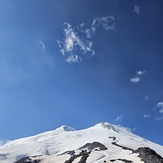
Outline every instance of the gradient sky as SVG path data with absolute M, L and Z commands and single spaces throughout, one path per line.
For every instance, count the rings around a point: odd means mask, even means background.
M 163 145 L 163 47 L 163 0 L 56 0 L 1 0 L 0 3 L 0 140 L 11 140 L 36 134 L 53 129 L 64 124 L 80 129 L 86 128 L 102 121 L 125 126 L 129 128 L 135 133 L 150 140 Z

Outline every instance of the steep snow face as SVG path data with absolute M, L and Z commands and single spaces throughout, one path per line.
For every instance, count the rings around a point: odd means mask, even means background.
M 62 163 L 70 159 L 74 159 L 73 162 L 78 162 L 81 160 L 87 159 L 88 163 L 95 162 L 99 163 L 104 161 L 111 162 L 122 162 L 121 159 L 125 159 L 134 161 L 137 163 L 142 162 L 137 153 L 133 152 L 140 147 L 148 147 L 152 149 L 157 152 L 161 156 L 163 156 L 163 146 L 153 143 L 145 139 L 134 134 L 127 129 L 123 127 L 121 127 L 104 122 L 102 122 L 92 127 L 82 130 L 77 131 L 71 127 L 65 125 L 60 127 L 55 130 L 39 134 L 35 136 L 19 139 L 9 142 L 4 145 L 0 146 L 0 163 L 9 163 L 14 162 L 22 158 L 30 156 L 36 156 L 29 158 L 33 160 L 40 159 L 42 163 L 46 162 L 53 163 Z M 86 149 L 86 154 L 81 152 Z

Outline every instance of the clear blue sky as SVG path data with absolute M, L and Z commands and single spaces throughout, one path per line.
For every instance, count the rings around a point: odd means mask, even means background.
M 163 145 L 163 47 L 163 0 L 157 0 L 80 0 L 0 0 L 0 117 L 0 139 L 14 139 L 27 136 L 54 129 L 61 125 L 66 124 L 75 128 L 80 129 L 88 127 L 102 121 L 118 124 L 131 128 L 136 134 Z

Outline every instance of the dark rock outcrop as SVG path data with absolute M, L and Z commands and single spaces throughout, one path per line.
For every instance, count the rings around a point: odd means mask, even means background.
M 140 157 L 143 162 L 144 160 L 144 163 L 163 163 L 163 158 L 159 155 L 153 150 L 147 147 L 141 147 L 139 148 L 133 152 L 135 153 L 139 153 L 139 157 Z
M 122 148 L 122 149 L 126 150 L 130 150 L 134 153 L 138 153 L 139 154 L 138 157 L 140 157 L 143 162 L 144 160 L 144 163 L 163 163 L 163 158 L 159 155 L 153 150 L 148 147 L 141 147 L 136 150 L 130 149 L 132 148 L 125 147 L 116 143 L 117 142 L 112 142 L 112 144 Z M 117 160 L 112 160 L 112 162 L 115 161 Z M 120 160 L 122 161 L 123 160 L 119 159 Z M 127 163 L 129 163 L 128 161 Z
M 108 137 L 114 141 L 116 140 L 116 137 L 112 136 Z
M 90 151 L 94 149 L 99 148 L 99 150 L 107 150 L 107 148 L 102 144 L 98 142 L 94 142 L 92 143 L 88 143 L 83 146 L 80 148 L 78 149 L 86 149 L 90 150 Z
M 92 152 L 87 152 L 86 150 L 82 150 L 78 155 L 74 154 L 75 155 L 71 156 L 69 160 L 65 161 L 65 163 L 72 163 L 76 158 L 81 157 L 80 161 L 78 162 L 81 163 L 85 163 L 87 159 L 89 156 L 89 154 Z
M 134 151 L 133 149 L 120 145 L 115 142 L 112 142 L 112 144 L 117 146 L 125 150 L 129 150 Z
M 86 161 L 89 156 L 89 154 L 92 152 L 83 151 L 80 153 L 82 156 L 79 162 L 80 163 L 86 163 Z
M 62 154 L 61 155 L 65 154 L 69 154 L 71 155 L 70 159 L 65 161 L 65 163 L 72 163 L 76 158 L 81 157 L 80 161 L 78 162 L 81 163 L 85 163 L 91 152 L 91 151 L 95 149 L 96 150 L 107 150 L 107 148 L 102 144 L 98 142 L 94 142 L 92 143 L 88 143 L 83 146 L 80 148 L 79 149 L 79 150 L 83 150 L 78 154 L 75 154 L 75 153 L 74 149 L 73 151 L 69 151 L 65 152 Z
M 31 159 L 36 157 L 38 156 L 33 156 L 31 157 L 26 157 L 19 160 L 14 163 L 40 163 L 42 161 L 38 160 L 33 160 Z
M 70 151 L 67 151 L 63 153 L 58 155 L 58 156 L 66 154 L 68 154 L 72 156 L 76 153 L 75 152 L 74 150 Z
M 114 159 L 109 161 L 113 162 L 117 160 L 121 161 L 125 163 L 132 163 L 133 161 L 125 159 L 116 159 L 114 161 Z

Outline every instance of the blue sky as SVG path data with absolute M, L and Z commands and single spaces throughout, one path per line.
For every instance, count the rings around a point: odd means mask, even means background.
M 162 74 L 163 70 L 163 30 L 163 4 L 162 0 L 95 0 L 84 1 L 82 0 L 19 0 L 2 0 L 0 3 L 0 109 L 0 139 L 14 139 L 27 136 L 54 129 L 61 125 L 66 124 L 78 129 L 86 128 L 99 122 L 104 121 L 125 126 L 129 128 L 135 133 L 150 140 L 163 145 L 163 80 Z

